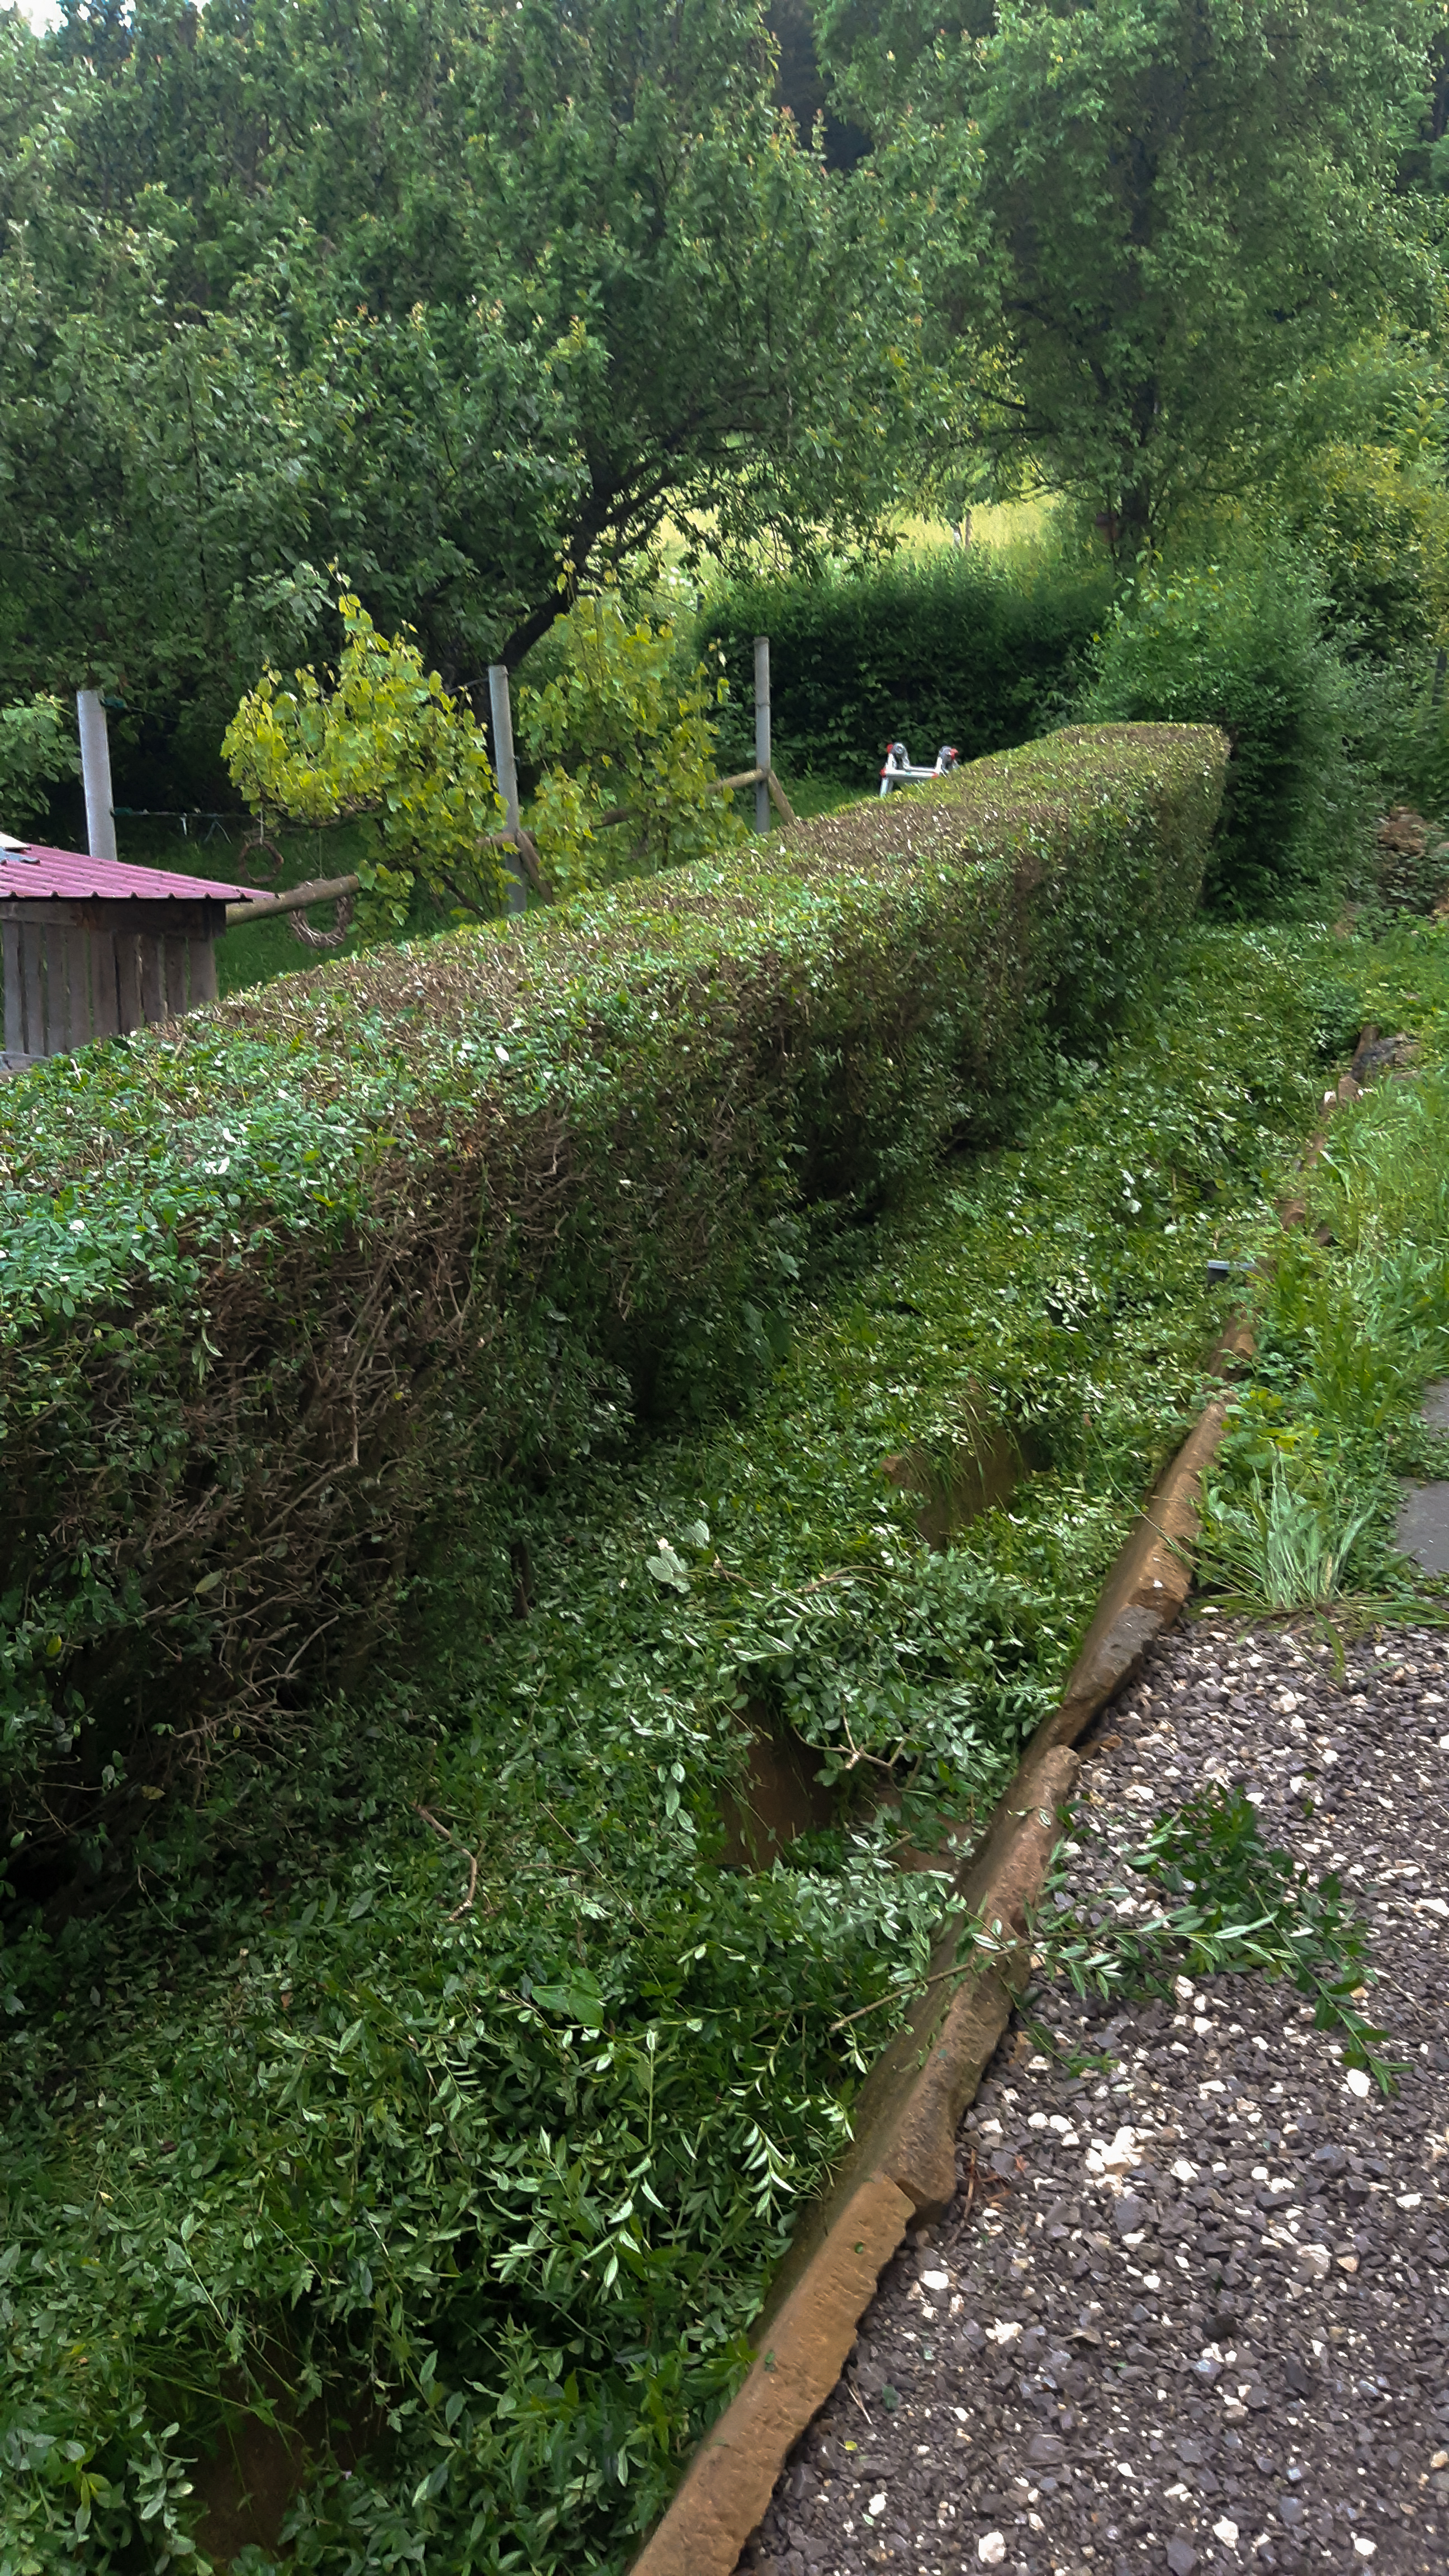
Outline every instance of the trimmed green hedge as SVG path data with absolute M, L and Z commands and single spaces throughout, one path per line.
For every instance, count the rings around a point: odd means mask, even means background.
M 978 546 L 826 575 L 735 583 L 707 603 L 696 624 L 697 641 L 722 644 L 731 693 L 722 715 L 722 755 L 728 768 L 753 762 L 753 638 L 762 632 L 771 638 L 772 732 L 776 763 L 787 776 L 806 770 L 871 785 L 888 740 L 901 736 L 917 762 L 929 765 L 943 743 L 953 744 L 965 762 L 1026 742 L 1062 719 L 1074 702 L 1077 670 L 1111 605 L 1111 567 L 1051 568 L 1026 576 Z
M 712 1399 L 769 1357 L 809 1228 L 880 1202 L 949 1142 L 989 1140 L 1052 1044 L 1086 1038 L 1152 969 L 1196 901 L 1223 782 L 1226 744 L 1208 729 L 1106 728 L 1062 734 L 922 792 L 825 818 L 722 869 L 699 866 L 577 906 L 289 977 L 157 1034 L 101 1046 L 0 1087 L 0 1442 L 7 1507 L 0 1543 L 0 1713 L 11 1814 L 34 1848 L 105 1818 L 114 1832 L 155 1782 L 201 1779 L 217 1753 L 358 1670 L 427 1545 L 507 1478 L 555 1474 L 639 1414 Z

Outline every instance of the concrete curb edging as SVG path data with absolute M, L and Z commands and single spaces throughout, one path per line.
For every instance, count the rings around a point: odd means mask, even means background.
M 1029 1973 L 1026 1918 L 1041 1892 L 1081 1763 L 1070 1747 L 1179 1614 L 1192 1582 L 1186 1547 L 1195 1534 L 1200 1480 L 1223 1435 L 1226 1405 L 1210 1402 L 1154 1491 L 1114 1563 L 1060 1705 L 1037 1729 L 979 1844 L 956 1875 L 956 1893 L 1002 1944 L 999 1955 L 975 1961 L 949 1989 L 961 1939 L 960 1917 L 952 1918 L 931 1959 L 932 1983 L 871 2070 L 859 2098 L 853 2143 L 824 2193 L 804 2217 L 752 2336 L 757 2357 L 735 2398 L 705 2435 L 670 2505 L 632 2566 L 631 2576 L 732 2576 L 743 2545 L 762 2517 L 789 2452 L 838 2381 L 859 2321 L 911 2223 L 938 2219 L 955 2194 L 955 2134 Z M 1241 1330 L 1217 1354 L 1219 1366 L 1249 1346 Z

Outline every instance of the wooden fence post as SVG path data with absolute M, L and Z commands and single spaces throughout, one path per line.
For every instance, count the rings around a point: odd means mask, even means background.
M 772 765 L 769 641 L 768 635 L 754 638 L 755 763 L 759 776 L 755 791 L 755 828 L 758 834 L 767 832 L 770 824 L 770 796 L 768 780 Z
M 495 774 L 505 808 L 505 827 L 515 844 L 515 865 L 510 872 L 505 901 L 507 913 L 516 914 L 525 910 L 526 896 L 524 880 L 516 853 L 520 819 L 516 767 L 511 724 L 511 709 L 508 667 L 501 663 L 488 666 Z

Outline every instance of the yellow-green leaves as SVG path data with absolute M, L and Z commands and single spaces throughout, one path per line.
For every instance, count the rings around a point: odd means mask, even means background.
M 567 893 L 625 874 L 648 872 L 738 847 L 745 827 L 715 786 L 715 732 L 706 711 L 722 702 L 726 686 L 700 663 L 681 671 L 673 626 L 642 615 L 631 620 L 614 588 L 579 601 L 562 623 L 566 657 L 560 673 L 542 689 L 520 692 L 520 736 L 543 771 L 529 819 L 546 868 L 558 892 Z
M 381 636 L 354 594 L 337 600 L 345 644 L 330 685 L 309 666 L 295 672 L 289 685 L 271 668 L 241 703 L 222 744 L 234 782 L 253 808 L 316 826 L 366 818 L 375 828 L 379 855 L 363 869 L 363 918 L 378 929 L 404 920 L 415 873 L 462 911 L 493 912 L 502 892 L 502 869 L 486 837 L 505 821 L 482 731 L 469 710 L 451 697 L 406 636 Z
M 376 855 L 361 866 L 363 921 L 378 931 L 404 924 L 415 877 L 455 911 L 489 914 L 499 909 L 504 873 L 491 837 L 506 823 L 482 731 L 406 637 L 381 636 L 355 595 L 337 601 L 345 643 L 334 675 L 300 668 L 287 683 L 269 668 L 239 708 L 222 745 L 234 780 L 253 808 L 316 826 L 363 819 L 376 831 Z M 703 662 L 681 672 L 672 625 L 627 616 L 616 591 L 582 599 L 563 621 L 565 657 L 558 675 L 541 689 L 520 692 L 520 740 L 543 771 L 528 819 L 554 890 L 561 893 L 735 849 L 745 828 L 715 784 L 714 733 L 706 711 L 726 694 L 723 679 L 709 680 Z

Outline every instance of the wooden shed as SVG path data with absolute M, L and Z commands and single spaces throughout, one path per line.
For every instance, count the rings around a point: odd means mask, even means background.
M 41 1059 L 193 1009 L 217 996 L 214 942 L 226 926 L 227 906 L 255 897 L 252 889 L 0 837 L 0 957 L 3 961 L 0 1071 L 14 1071 Z

